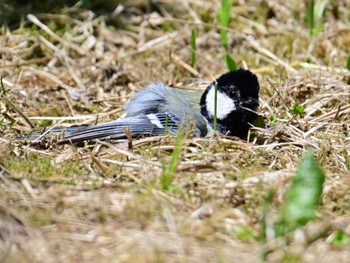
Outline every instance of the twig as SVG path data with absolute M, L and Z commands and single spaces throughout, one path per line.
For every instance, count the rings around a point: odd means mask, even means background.
M 113 151 L 126 156 L 126 157 L 130 157 L 128 158 L 133 159 L 141 161 L 144 163 L 149 164 L 153 166 L 161 168 L 163 166 L 158 162 L 150 161 L 145 159 L 141 156 L 123 149 L 118 148 L 114 145 L 110 143 L 98 140 L 97 140 L 100 144 L 104 145 L 112 149 L 113 149 Z
M 127 138 L 128 142 L 128 149 L 131 150 L 133 149 L 133 146 L 132 141 L 133 143 L 132 135 L 131 135 L 129 127 L 125 127 L 127 128 L 124 128 L 124 132 Z
M 265 48 L 260 45 L 260 44 L 254 37 L 246 35 L 243 35 L 243 36 L 248 43 L 257 51 L 262 54 L 268 57 L 273 60 L 278 64 L 282 66 L 288 71 L 295 73 L 298 71 L 296 70 L 288 64 L 282 60 L 280 59 L 271 52 Z
M 105 174 L 108 172 L 108 166 L 105 165 L 101 163 L 101 161 L 96 158 L 96 157 L 92 155 L 91 158 L 92 161 L 98 166 L 101 171 Z
M 54 125 L 52 126 L 44 132 L 39 136 L 32 141 L 33 143 L 38 142 L 39 142 L 41 138 L 42 138 L 47 134 L 52 131 L 52 130 L 58 126 L 60 126 L 58 125 L 64 121 L 65 120 L 62 120 L 60 121 Z
M 183 68 L 192 74 L 193 76 L 197 77 L 201 74 L 198 71 L 182 60 L 181 59 L 180 57 L 173 53 L 170 53 L 170 57 L 176 65 L 177 65 Z
M 54 39 L 59 42 L 63 44 L 63 45 L 66 44 L 72 49 L 79 53 L 81 55 L 85 55 L 85 53 L 79 46 L 64 40 L 56 34 L 49 28 L 41 22 L 38 18 L 31 14 L 28 14 L 27 17 L 30 21 L 39 27 L 43 30 Z
M 138 52 L 142 52 L 147 50 L 155 46 L 156 45 L 160 44 L 166 41 L 176 37 L 177 35 L 178 37 L 178 32 L 176 31 L 169 34 L 165 35 L 164 35 L 155 39 L 149 41 L 145 43 L 141 46 L 138 48 Z
M 6 97 L 6 92 L 3 84 L 3 80 L 1 76 L 0 79 L 0 87 L 2 92 L 2 96 L 1 97 L 5 102 L 8 107 L 12 109 L 16 112 L 29 124 L 31 128 L 35 128 L 35 126 L 27 116 L 13 103 L 10 99 Z

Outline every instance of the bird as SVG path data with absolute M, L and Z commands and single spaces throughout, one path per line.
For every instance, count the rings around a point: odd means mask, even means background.
M 129 135 L 134 138 L 145 136 L 156 136 L 168 133 L 176 134 L 180 126 L 187 127 L 194 126 L 194 134 L 203 137 L 210 137 L 214 132 L 214 119 L 216 114 L 216 130 L 225 135 L 235 136 L 243 139 L 247 137 L 248 131 L 258 116 L 259 96 L 260 86 L 256 75 L 247 69 L 239 69 L 224 73 L 208 85 L 203 93 L 192 92 L 170 87 L 162 83 L 152 83 L 135 93 L 134 97 L 124 106 L 126 116 L 109 122 L 92 125 L 78 125 L 65 128 L 57 128 L 49 129 L 52 134 L 61 135 L 56 144 L 79 144 L 96 140 L 121 140 L 129 138 L 125 131 L 127 127 Z M 36 140 L 44 136 L 36 134 Z

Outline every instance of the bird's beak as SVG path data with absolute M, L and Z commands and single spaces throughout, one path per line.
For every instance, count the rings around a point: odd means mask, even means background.
M 248 98 L 247 100 L 243 101 L 240 103 L 240 107 L 244 109 L 244 108 L 253 109 L 251 110 L 256 110 L 258 108 L 259 104 L 259 100 L 255 98 Z

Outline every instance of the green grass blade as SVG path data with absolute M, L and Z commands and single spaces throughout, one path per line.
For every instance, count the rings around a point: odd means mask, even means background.
M 315 0 L 310 0 L 308 1 L 307 10 L 307 24 L 310 36 L 314 36 L 321 32 L 325 26 L 320 22 L 324 14 L 328 1 L 329 0 L 321 0 L 316 3 L 315 4 Z
M 218 12 L 218 19 L 220 26 L 224 27 L 228 27 L 229 26 L 230 18 L 230 14 L 231 8 L 233 4 L 233 0 L 221 0 L 221 4 L 220 8 Z M 220 36 L 221 44 L 226 50 L 227 48 L 227 31 L 223 29 L 220 30 Z
M 323 184 L 325 180 L 325 175 L 311 151 L 307 151 L 304 155 L 293 179 L 292 184 L 286 192 L 285 201 L 281 210 L 279 220 L 276 225 L 276 231 L 277 235 L 282 235 L 287 232 L 295 230 L 298 227 L 304 225 L 309 221 L 315 219 L 318 205 L 320 203 L 323 189 Z
M 350 72 L 350 54 L 347 59 L 346 67 Z
M 318 20 L 322 18 L 327 5 L 328 0 L 323 0 L 319 2 L 315 7 L 314 11 L 315 19 Z
M 270 205 L 273 200 L 274 196 L 275 196 L 276 192 L 274 189 L 270 189 L 264 199 L 264 201 L 262 205 L 262 210 L 260 224 L 259 229 L 260 227 L 259 235 L 257 238 L 258 241 L 262 242 L 266 242 L 267 237 L 268 225 L 268 216 L 269 210 Z
M 197 31 L 198 31 L 196 27 L 192 29 L 190 42 L 191 48 L 190 63 L 191 67 L 194 67 L 196 60 L 196 45 Z
M 213 128 L 215 132 L 217 129 L 217 98 L 218 88 L 218 84 L 215 80 L 215 88 L 214 103 L 214 119 Z
M 177 135 L 174 149 L 172 153 L 171 159 L 169 164 L 167 168 L 166 165 L 163 165 L 163 172 L 161 177 L 162 183 L 162 190 L 165 191 L 169 189 L 172 184 L 175 172 L 176 172 L 176 168 L 178 164 L 180 157 L 185 138 L 185 134 L 184 129 L 180 124 Z
M 314 33 L 315 23 L 315 16 L 314 12 L 315 8 L 315 4 L 314 0 L 308 0 L 307 11 L 307 24 L 309 32 L 309 34 L 311 37 Z
M 167 114 L 166 116 L 165 123 L 164 134 L 165 136 L 168 132 L 169 121 L 169 117 Z

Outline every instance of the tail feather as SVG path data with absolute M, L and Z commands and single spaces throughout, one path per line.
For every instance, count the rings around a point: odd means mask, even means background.
M 104 140 L 117 140 L 128 139 L 124 129 L 127 128 L 133 138 L 144 136 L 151 136 L 162 135 L 167 131 L 171 133 L 176 133 L 178 129 L 179 121 L 177 118 L 170 114 L 164 113 L 159 113 L 155 114 L 151 114 L 121 119 L 105 123 L 94 125 L 89 125 L 73 126 L 66 128 L 55 128 L 49 129 L 45 132 L 41 133 L 32 133 L 26 141 L 30 143 L 38 143 L 52 139 L 53 141 L 57 140 L 57 144 L 68 144 L 66 143 L 77 144 L 95 139 Z
M 141 136 L 147 136 L 164 134 L 164 129 L 159 128 L 154 125 L 145 123 L 146 124 L 141 124 L 137 127 L 131 126 L 127 123 L 121 122 L 115 122 L 110 124 L 110 126 L 102 126 L 97 125 L 81 128 L 69 134 L 66 134 L 62 139 L 58 141 L 58 144 L 73 143 L 88 141 L 96 139 L 105 140 L 119 140 L 127 138 L 125 131 L 126 128 L 128 128 L 130 133 L 133 138 Z

